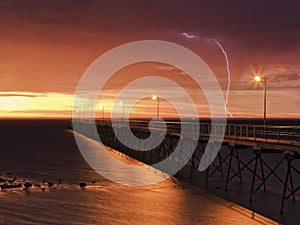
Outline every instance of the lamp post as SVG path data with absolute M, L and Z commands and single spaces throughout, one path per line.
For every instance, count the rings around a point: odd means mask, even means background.
M 264 125 L 266 125 L 266 119 L 267 103 L 267 81 L 266 77 L 262 77 L 261 75 L 256 75 L 254 78 L 255 81 L 258 82 L 263 82 L 264 84 Z
M 156 95 L 152 95 L 152 99 L 153 101 L 157 101 L 156 113 L 156 117 L 159 118 L 159 97 Z
M 125 107 L 126 107 L 124 102 L 122 101 L 121 100 L 120 105 L 123 106 L 122 114 L 122 118 L 120 119 L 123 119 L 125 114 Z
M 81 115 L 81 119 L 83 123 L 84 121 L 84 110 L 82 109 L 80 111 Z
M 92 121 L 93 115 L 93 109 L 91 106 L 89 109 L 89 113 L 88 113 L 90 118 L 87 119 L 90 121 Z
M 80 117 L 80 110 L 76 110 L 76 114 L 77 114 L 76 120 L 79 121 Z
M 102 119 L 104 119 L 104 106 L 101 104 L 100 103 L 99 108 L 102 112 Z

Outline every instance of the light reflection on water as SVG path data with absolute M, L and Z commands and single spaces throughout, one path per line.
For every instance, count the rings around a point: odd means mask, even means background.
M 197 190 L 193 187 L 181 183 L 175 179 L 176 183 L 169 179 L 163 182 L 153 185 L 141 187 L 129 187 L 110 182 L 96 173 L 85 163 L 76 147 L 74 139 L 71 133 L 66 131 L 65 127 L 55 123 L 23 123 L 19 121 L 15 124 L 3 124 L 0 133 L 2 140 L 2 149 L 8 150 L 2 152 L 0 159 L 0 172 L 2 176 L 8 172 L 32 182 L 51 182 L 55 183 L 53 190 L 47 189 L 43 191 L 37 188 L 31 188 L 27 191 L 21 190 L 8 190 L 0 192 L 0 224 L 80 224 L 201 224 L 256 224 L 256 222 L 231 209 L 227 206 L 211 200 L 205 192 Z M 79 188 L 79 182 L 86 182 L 87 188 Z M 128 175 L 116 168 L 116 172 L 128 177 Z M 62 180 L 62 184 L 57 185 L 58 178 Z M 141 176 L 140 179 L 148 179 Z M 115 156 L 120 159 L 120 155 Z
M 114 224 L 256 224 L 258 223 L 231 209 L 226 206 L 219 204 L 189 188 L 184 190 L 182 185 L 178 185 L 168 180 L 159 184 L 146 187 L 128 187 L 116 184 L 103 187 L 88 187 L 82 191 L 80 188 L 75 187 L 67 189 L 59 189 L 47 192 L 8 192 L 0 195 L 2 205 L 0 211 L 0 220 L 6 224 Z

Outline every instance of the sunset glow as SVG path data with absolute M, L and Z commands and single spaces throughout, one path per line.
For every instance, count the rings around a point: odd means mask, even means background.
M 40 94 L 42 93 L 24 92 L 0 92 L 0 117 L 70 117 L 70 110 L 72 110 L 73 102 L 73 95 L 64 94 L 60 93 L 48 93 Z
M 257 98 L 261 101 L 260 77 L 255 78 L 257 84 L 253 85 L 253 72 L 268 77 L 268 116 L 284 118 L 300 117 L 300 69 L 299 62 L 300 54 L 298 41 L 299 31 L 294 15 L 298 15 L 298 11 L 283 10 L 283 16 L 272 14 L 265 16 L 264 23 L 260 23 L 259 17 L 252 14 L 265 13 L 264 6 L 254 3 L 250 8 L 238 3 L 231 7 L 224 3 L 214 12 L 217 19 L 212 19 L 210 3 L 193 2 L 189 4 L 173 3 L 174 7 L 165 2 L 153 2 L 147 7 L 140 3 L 134 4 L 120 3 L 123 9 L 115 13 L 112 5 L 99 2 L 79 2 L 75 4 L 61 2 L 54 6 L 48 2 L 37 4 L 33 2 L 16 4 L 12 1 L 8 3 L 0 3 L 1 22 L 0 67 L 0 117 L 70 117 L 76 88 L 85 71 L 96 59 L 110 50 L 126 43 L 141 40 L 162 40 L 178 44 L 189 49 L 202 58 L 214 73 L 227 101 L 228 77 L 228 66 L 231 74 L 227 109 L 235 118 L 244 117 L 261 117 L 261 107 L 257 107 Z M 141 67 L 137 64 L 116 72 L 117 75 L 108 81 L 99 98 L 105 110 L 105 116 L 111 113 L 112 103 L 118 92 L 131 81 L 143 76 L 164 76 L 178 83 L 192 96 L 201 117 L 210 117 L 210 109 L 200 88 L 187 79 L 188 75 L 178 69 L 168 65 L 145 64 Z M 131 112 L 133 117 L 141 115 L 155 115 L 148 106 L 152 94 L 157 93 L 154 86 L 152 90 L 148 90 L 149 98 L 145 105 L 137 105 L 138 113 Z M 168 105 L 162 101 L 160 107 L 161 116 L 175 117 Z M 220 43 L 226 52 L 226 58 L 216 43 L 208 40 L 215 40 Z M 280 10 L 286 7 L 280 4 L 273 3 L 272 7 Z M 253 30 L 253 25 L 256 21 L 262 25 Z M 110 61 L 106 66 L 112 66 L 116 62 Z M 143 91 L 142 87 L 136 93 Z M 185 104 L 179 99 L 179 104 Z M 158 7 L 163 10 L 157 12 Z M 97 111 L 102 111 L 96 106 Z

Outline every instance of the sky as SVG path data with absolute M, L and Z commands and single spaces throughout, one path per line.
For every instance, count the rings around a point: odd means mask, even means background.
M 235 118 L 246 117 L 263 117 L 263 85 L 254 83 L 253 78 L 254 74 L 260 74 L 267 78 L 267 117 L 292 118 L 299 118 L 300 104 L 300 44 L 300 26 L 299 1 L 258 0 L 250 1 L 231 0 L 227 1 L 181 1 L 175 0 L 155 1 L 143 0 L 125 1 L 117 0 L 105 1 L 77 0 L 71 1 L 1 0 L 0 8 L 0 117 L 70 117 L 76 88 L 85 71 L 98 57 L 122 44 L 144 40 L 162 40 L 178 44 L 187 48 L 202 58 L 212 71 L 217 79 L 225 97 L 228 84 L 228 73 L 224 56 L 217 44 L 207 39 L 215 39 L 221 44 L 228 56 L 231 79 L 227 109 Z M 186 90 L 194 101 L 200 117 L 210 117 L 210 109 L 202 90 L 183 72 L 169 65 L 158 63 L 142 63 L 135 65 L 131 65 L 119 71 L 111 77 L 102 90 L 96 108 L 96 116 L 101 116 L 100 104 L 104 106 L 104 115 L 108 116 L 112 108 L 112 104 L 117 93 L 130 82 L 140 77 L 153 74 L 173 80 Z M 151 95 L 157 93 L 156 86 L 149 90 L 149 96 L 139 101 L 131 111 L 132 116 L 156 116 L 156 103 L 151 100 Z M 162 117 L 176 117 L 176 111 L 172 105 L 177 104 L 185 105 L 185 101 L 178 99 L 177 103 L 171 103 L 161 98 L 160 105 L 160 113 Z M 115 112 L 119 117 L 122 113 L 122 106 Z M 183 33 L 198 37 L 200 38 L 187 38 Z M 142 88 L 135 93 L 146 91 Z M 167 88 L 168 92 L 175 91 Z

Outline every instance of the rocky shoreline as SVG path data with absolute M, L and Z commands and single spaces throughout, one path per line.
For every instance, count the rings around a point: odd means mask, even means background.
M 59 188 L 60 187 L 64 188 L 67 186 L 78 187 L 82 189 L 86 188 L 88 186 L 95 186 L 97 183 L 97 181 L 88 181 L 76 183 L 67 183 L 60 179 L 55 182 L 47 181 L 34 181 L 28 178 L 20 178 L 13 174 L 9 172 L 4 175 L 0 173 L 0 189 L 3 193 L 3 191 L 12 190 L 22 190 L 26 191 L 33 190 L 39 191 L 54 190 Z

